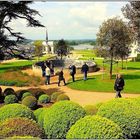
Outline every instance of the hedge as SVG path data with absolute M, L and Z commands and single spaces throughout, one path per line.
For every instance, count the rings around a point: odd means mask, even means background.
M 70 100 L 70 98 L 65 94 L 61 94 L 57 97 L 57 101 Z
M 31 119 L 35 119 L 35 117 L 32 111 L 27 107 L 23 105 L 16 103 L 15 104 L 11 104 L 5 105 L 4 106 L 0 108 L 0 121 L 2 121 L 8 118 L 21 117 L 25 117 Z
M 41 103 L 45 103 L 45 104 L 50 102 L 51 99 L 49 98 L 51 97 L 45 94 L 44 94 L 40 96 L 38 100 L 40 104 Z
M 37 125 L 39 124 L 36 124 L 36 122 L 27 118 L 19 117 L 17 118 L 11 118 L 6 120 L 2 123 L 0 125 L 0 138 L 3 138 L 15 136 L 30 136 L 43 138 L 44 137 L 44 133 L 42 129 Z
M 11 95 L 15 94 L 15 93 L 14 89 L 10 88 L 6 88 L 3 93 L 4 96 L 10 95 L 13 94 Z
M 123 137 L 122 131 L 118 125 L 108 119 L 98 116 L 87 116 L 83 118 L 82 118 L 75 123 L 70 129 L 67 134 L 67 139 L 119 139 Z
M 86 105 L 84 108 L 86 112 L 87 115 L 95 115 L 96 114 L 98 110 L 96 106 L 94 105 Z
M 37 105 L 37 99 L 33 96 L 29 96 L 25 97 L 22 101 L 22 104 L 30 108 L 31 109 L 36 109 Z
M 107 118 L 113 121 L 119 125 L 123 131 L 124 137 L 124 138 L 129 139 L 140 138 L 140 107 L 138 103 L 135 100 L 131 99 L 117 99 L 113 100 L 103 104 L 99 109 L 97 113 L 99 115 Z
M 25 97 L 29 96 L 32 96 L 32 93 L 28 92 L 24 92 L 26 93 L 23 93 L 22 97 L 22 101 Z
M 54 102 L 58 101 L 57 100 L 57 97 L 63 93 L 60 92 L 56 92 L 52 93 L 51 97 L 51 101 Z
M 85 116 L 85 111 L 82 107 L 75 103 L 70 101 L 60 101 L 51 106 L 45 114 L 44 119 L 44 126 L 45 134 L 46 134 L 48 139 L 61 139 L 66 138 L 66 134 L 72 125 L 79 119 Z
M 14 95 L 7 95 L 4 100 L 4 103 L 7 104 L 18 103 L 18 100 L 16 96 Z

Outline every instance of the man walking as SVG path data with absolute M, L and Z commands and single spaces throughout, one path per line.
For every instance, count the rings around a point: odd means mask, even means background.
M 46 85 L 50 85 L 50 77 L 51 71 L 50 73 L 50 69 L 47 65 L 46 70 Z
M 74 65 L 70 65 L 69 70 L 70 68 L 70 74 L 72 77 L 72 81 L 75 82 L 75 78 L 76 70 L 76 66 Z
M 81 71 L 83 72 L 84 76 L 84 80 L 87 80 L 87 74 L 89 70 L 89 68 L 87 64 L 86 63 L 85 61 L 84 64 L 82 67 Z
M 63 81 L 65 86 L 66 84 L 63 72 L 63 68 L 62 67 L 61 72 L 60 70 L 58 77 L 59 75 L 58 80 L 58 86 L 60 86 L 60 82 Z

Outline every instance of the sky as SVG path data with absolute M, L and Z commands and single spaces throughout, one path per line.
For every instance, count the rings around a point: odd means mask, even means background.
M 73 2 L 65 2 L 61 1 L 57 2 L 54 1 L 50 2 L 51 1 L 45 2 L 37 1 L 30 5 L 30 7 L 37 10 L 42 15 L 34 17 L 39 20 L 45 27 L 45 28 L 39 27 L 40 28 L 28 27 L 26 25 L 26 20 L 21 19 L 15 20 L 10 23 L 10 27 L 14 29 L 14 31 L 18 31 L 22 32 L 25 37 L 29 39 L 37 40 L 42 39 L 40 40 L 45 40 L 46 33 L 46 27 L 47 28 L 49 40 L 69 39 L 96 39 L 96 35 L 102 22 L 110 18 L 118 16 L 124 19 L 125 20 L 122 14 L 121 9 L 122 7 L 126 5 L 127 2 L 116 1 L 114 2 L 102 2 L 86 2 L 81 1 Z

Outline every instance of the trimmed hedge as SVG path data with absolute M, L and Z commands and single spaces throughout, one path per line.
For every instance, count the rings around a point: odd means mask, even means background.
M 15 96 L 15 92 L 14 89 L 10 88 L 6 88 L 3 93 L 4 97 L 5 96 L 13 94 L 12 95 L 14 94 Z
M 47 94 L 43 91 L 38 91 L 34 93 L 34 95 L 38 100 L 40 96 L 44 94 Z
M 43 130 L 37 125 L 39 124 L 36 124 L 36 122 L 27 118 L 22 118 L 18 117 L 20 118 L 12 118 L 8 119 L 1 124 L 0 125 L 0 138 L 12 137 L 13 136 L 30 136 L 43 138 L 44 136 Z
M 45 94 L 44 94 L 40 96 L 38 100 L 40 104 L 41 103 L 45 103 L 45 104 L 50 102 L 51 99 L 49 98 L 51 97 Z
M 6 138 L 6 140 L 7 140 L 10 139 L 8 140 L 13 139 L 30 139 L 41 140 L 41 138 L 29 136 L 14 136 L 12 137 Z
M 21 91 L 17 91 L 16 94 L 19 100 L 21 100 L 24 93 L 29 92 L 28 90 L 19 90 Z
M 57 97 L 57 101 L 70 100 L 70 98 L 65 94 L 61 94 Z
M 43 128 L 44 118 L 45 113 L 48 111 L 48 108 L 42 107 L 44 108 L 40 108 L 34 111 L 34 116 L 35 114 L 36 121 L 39 125 L 39 126 Z
M 70 129 L 67 134 L 67 139 L 119 139 L 123 137 L 122 131 L 118 125 L 108 119 L 98 116 L 87 116 L 83 118 L 82 118 L 75 123 Z
M 87 115 L 95 115 L 96 114 L 98 110 L 96 106 L 92 105 L 86 105 L 84 108 L 86 112 Z
M 123 131 L 124 137 L 124 138 L 129 139 L 140 138 L 140 107 L 138 103 L 135 100 L 131 99 L 115 99 L 113 100 L 103 104 L 99 109 L 97 113 L 99 115 L 107 118 L 113 121 L 119 125 Z
M 25 97 L 29 96 L 32 96 L 32 93 L 28 92 L 25 92 L 22 96 L 22 101 Z
M 70 128 L 76 121 L 85 116 L 85 111 L 82 107 L 75 103 L 70 101 L 61 101 L 56 103 L 49 108 L 45 114 L 44 119 L 44 126 L 45 134 L 46 134 L 48 139 L 61 139 L 66 138 L 66 134 Z
M 58 101 L 57 100 L 57 97 L 63 93 L 60 92 L 56 92 L 52 93 L 51 97 L 51 101 L 54 102 Z
M 7 104 L 18 103 L 18 100 L 16 96 L 14 95 L 7 95 L 4 100 L 4 103 Z
M 37 106 L 37 99 L 33 96 L 28 96 L 26 97 L 22 100 L 22 104 L 30 108 L 31 109 L 35 109 Z
M 11 104 L 5 105 L 4 106 L 0 108 L 0 122 L 8 118 L 21 117 L 25 117 L 31 119 L 35 119 L 35 117 L 32 111 L 27 107 L 23 105 L 16 103 L 15 104 Z

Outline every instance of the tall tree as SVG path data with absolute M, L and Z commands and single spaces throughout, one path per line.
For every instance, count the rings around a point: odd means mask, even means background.
M 58 56 L 59 56 L 61 57 L 61 60 L 64 55 L 65 57 L 68 53 L 69 51 L 68 47 L 69 48 L 65 40 L 63 39 L 62 39 L 58 41 L 55 46 L 55 50 Z
M 113 61 L 114 57 L 123 55 L 124 58 L 124 54 L 122 53 L 121 52 L 130 46 L 131 42 L 132 42 L 131 31 L 124 22 L 120 19 L 116 17 L 114 18 L 106 20 L 108 21 L 103 22 L 101 26 L 100 27 L 99 31 L 97 35 L 97 43 L 99 46 L 103 46 L 108 47 L 109 54 L 110 60 L 110 80 L 112 77 Z
M 8 26 L 8 22 L 9 23 L 14 19 L 25 19 L 27 22 L 27 26 L 36 27 L 45 27 L 37 20 L 35 20 L 35 16 L 40 14 L 35 10 L 30 8 L 28 5 L 32 3 L 31 1 L 16 1 L 18 2 L 10 1 L 0 1 L 0 52 L 1 54 L 5 54 L 12 55 L 16 57 L 20 55 L 19 53 L 17 56 L 17 52 L 21 51 L 16 47 L 17 45 L 17 44 L 25 39 L 21 34 L 20 32 L 14 32 L 12 28 Z
M 127 18 L 129 21 L 130 28 L 131 26 L 133 30 L 134 34 L 135 32 L 135 37 L 137 40 L 140 47 L 140 1 L 131 1 L 131 2 L 122 8 L 122 12 L 125 18 Z

